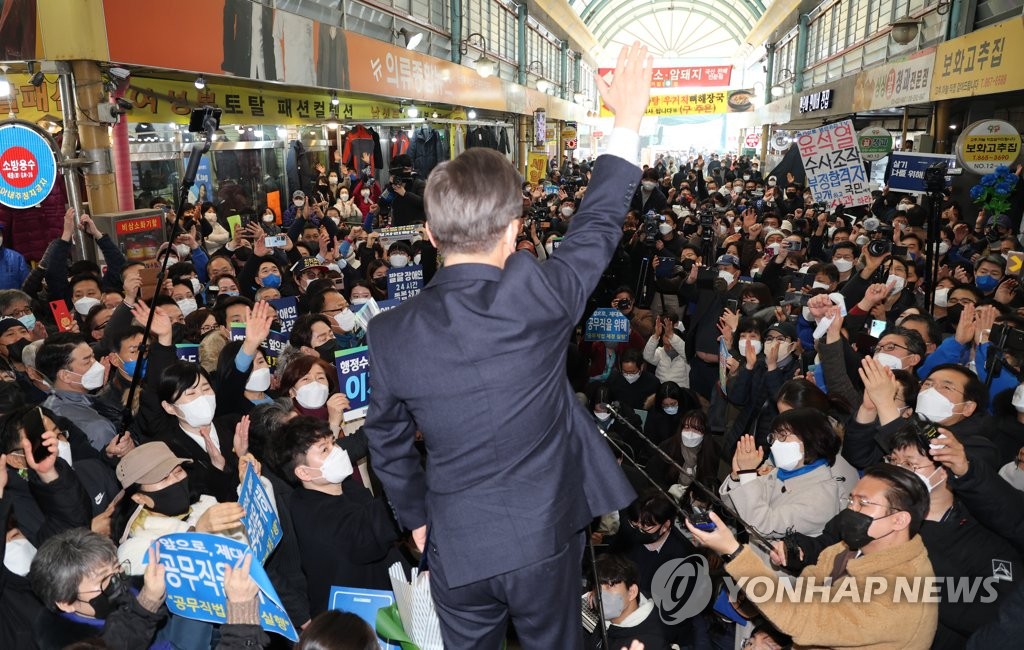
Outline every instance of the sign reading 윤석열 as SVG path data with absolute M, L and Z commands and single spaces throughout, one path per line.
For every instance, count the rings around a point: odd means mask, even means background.
M 826 203 L 830 209 L 840 205 L 847 207 L 854 206 L 870 205 L 872 200 L 864 167 L 858 148 L 856 135 L 851 119 L 838 122 L 802 132 L 797 136 L 797 143 L 814 201 Z
M 50 138 L 37 131 L 34 126 L 18 122 L 0 124 L 0 204 L 17 209 L 31 208 L 42 202 L 52 190 L 57 177 L 57 165 Z

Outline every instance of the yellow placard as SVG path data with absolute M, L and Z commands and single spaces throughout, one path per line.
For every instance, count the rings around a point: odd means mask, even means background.
M 545 178 L 547 170 L 547 158 L 546 154 L 540 153 L 529 153 L 527 165 L 527 181 L 534 184 L 540 183 Z
M 1019 16 L 940 44 L 937 49 L 930 97 L 931 101 L 1005 92 L 1024 89 L 1024 68 L 1020 65 L 1024 52 L 1024 17 Z
M 719 114 L 733 112 L 746 112 L 754 110 L 751 101 L 754 92 L 746 89 L 692 94 L 652 94 L 645 116 L 679 116 Z M 600 117 L 612 117 L 613 113 L 601 102 Z

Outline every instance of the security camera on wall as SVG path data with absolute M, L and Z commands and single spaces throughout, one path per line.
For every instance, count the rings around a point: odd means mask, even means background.
M 114 67 L 109 68 L 108 72 L 110 76 L 114 79 L 121 80 L 127 79 L 131 73 L 128 69 L 120 67 Z

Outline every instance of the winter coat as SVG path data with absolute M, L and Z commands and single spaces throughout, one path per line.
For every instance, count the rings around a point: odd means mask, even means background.
M 684 352 L 684 342 L 677 334 L 673 333 L 671 343 L 674 355 L 661 346 L 659 338 L 652 335 L 648 340 L 643 351 L 644 359 L 655 368 L 655 374 L 659 382 L 673 381 L 681 387 L 689 388 L 689 379 L 690 367 Z

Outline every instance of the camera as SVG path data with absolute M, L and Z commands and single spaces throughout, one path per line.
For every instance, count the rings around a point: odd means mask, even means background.
M 867 250 L 870 255 L 874 257 L 880 257 L 891 252 L 892 244 L 891 240 L 879 239 L 872 239 L 867 245 Z
M 958 175 L 962 173 L 962 170 L 958 168 L 950 169 L 947 162 L 943 161 L 929 166 L 924 170 L 924 179 L 927 192 L 932 193 L 941 193 L 945 187 L 945 177 L 951 175 Z
M 623 311 L 629 308 L 632 302 L 628 299 L 621 299 L 617 301 L 613 305 L 617 310 Z
M 660 220 L 658 215 L 652 211 L 650 211 L 644 215 L 643 229 L 644 235 L 644 243 L 647 245 L 653 246 L 659 235 L 659 224 Z
M 560 182 L 561 189 L 566 192 L 566 194 L 572 195 L 576 193 L 581 185 L 582 185 L 584 180 L 582 176 L 563 177 Z
M 908 418 L 901 431 L 912 433 L 918 436 L 924 448 L 928 449 L 932 441 L 941 436 L 941 434 L 935 424 L 919 415 L 915 415 L 912 417 Z

